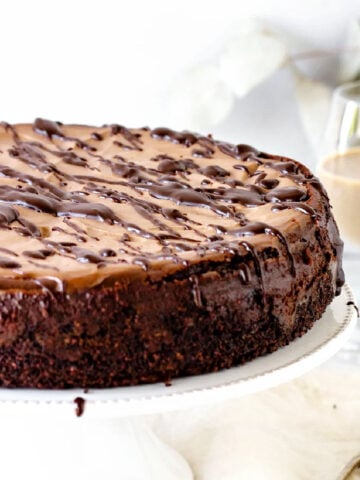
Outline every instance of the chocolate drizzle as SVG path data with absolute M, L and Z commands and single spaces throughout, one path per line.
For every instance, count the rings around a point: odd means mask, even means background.
M 359 309 L 355 303 L 351 301 L 348 301 L 346 305 L 352 305 L 354 308 L 356 312 L 357 316 L 357 318 L 360 318 Z
M 34 122 L 33 126 L 35 131 L 46 135 L 50 138 L 55 137 L 53 136 L 61 137 L 59 138 L 64 137 L 64 135 L 60 127 L 61 124 L 57 122 L 52 121 L 40 118 L 37 118 Z
M 159 127 L 160 128 L 152 129 L 151 136 L 156 139 L 163 139 L 175 143 L 183 144 L 187 147 L 189 147 L 196 143 L 198 139 L 195 135 L 189 132 L 177 132 L 167 128 Z
M 279 241 L 284 247 L 288 256 L 290 264 L 290 271 L 293 276 L 296 276 L 295 262 L 290 250 L 288 243 L 286 239 L 282 233 L 277 229 L 267 224 L 260 222 L 251 222 L 245 226 L 227 232 L 237 236 L 252 236 L 256 235 L 263 234 L 271 235 L 277 237 Z
M 199 280 L 197 276 L 196 275 L 192 275 L 191 277 L 190 275 L 190 281 L 191 281 L 193 285 L 192 289 L 194 301 L 195 305 L 199 308 L 205 307 L 202 298 L 201 291 L 199 285 Z
M 178 132 L 165 128 L 130 130 L 120 125 L 105 126 L 100 128 L 71 126 L 38 118 L 32 126 L 13 126 L 3 123 L 0 128 L 3 133 L 0 157 L 0 235 L 11 235 L 15 246 L 19 240 L 19 247 L 1 248 L 0 268 L 6 269 L 6 275 L 29 277 L 44 278 L 43 269 L 53 270 L 53 276 L 61 281 L 59 273 L 78 268 L 81 276 L 86 276 L 86 264 L 104 272 L 107 268 L 139 268 L 150 274 L 155 263 L 166 262 L 187 266 L 190 260 L 221 252 L 240 254 L 245 248 L 246 254 L 252 256 L 260 287 L 264 292 L 260 260 L 263 238 L 274 237 L 274 245 L 288 257 L 290 274 L 296 276 L 296 263 L 286 230 L 278 222 L 289 208 L 298 212 L 302 220 L 321 224 L 321 215 L 309 202 L 312 190 L 325 195 L 315 178 L 296 162 L 279 157 L 273 157 L 247 145 L 233 145 L 189 132 Z M 203 306 L 197 277 L 192 277 L 195 305 Z M 247 268 L 240 267 L 238 272 L 241 283 L 246 286 L 251 276 Z M 257 212 L 260 221 L 253 221 L 249 211 Z M 338 286 L 344 281 L 338 267 Z M 341 242 L 337 240 L 338 259 L 341 255 Z M 23 237 L 27 237 L 30 245 L 25 245 Z M 211 226 L 216 224 L 216 236 Z M 238 240 L 246 236 L 250 241 Z M 32 289 L 35 280 L 30 280 Z
M 0 257 L 0 266 L 1 268 L 12 269 L 16 269 L 21 268 L 21 264 L 15 261 L 4 257 Z
M 85 410 L 85 404 L 86 402 L 84 398 L 80 397 L 76 397 L 74 400 L 74 402 L 76 405 L 75 412 L 77 417 L 81 417 L 83 414 Z
M 247 253 L 250 254 L 252 259 L 254 263 L 255 272 L 258 279 L 261 292 L 261 296 L 262 306 L 264 309 L 265 305 L 265 289 L 263 280 L 263 276 L 262 272 L 261 263 L 257 253 L 255 249 L 250 243 L 245 241 L 241 241 L 240 246 L 244 248 Z

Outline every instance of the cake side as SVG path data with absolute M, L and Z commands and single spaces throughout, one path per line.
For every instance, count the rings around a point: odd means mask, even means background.
M 200 374 L 230 367 L 276 350 L 307 331 L 322 314 L 334 295 L 332 273 L 327 262 L 316 259 L 312 261 L 311 270 L 317 273 L 313 276 L 304 270 L 298 281 L 289 285 L 286 260 L 271 257 L 275 252 L 265 251 L 259 254 L 264 288 L 253 274 L 257 267 L 250 255 L 235 256 L 226 263 L 204 263 L 160 282 L 135 283 L 124 289 L 116 285 L 105 288 L 98 286 L 87 291 L 71 293 L 7 294 L 2 301 L 2 311 L 8 314 L 2 316 L 0 356 L 0 384 L 9 387 L 55 388 L 82 387 L 107 387 L 170 380 L 178 376 Z M 252 278 L 244 278 L 244 264 Z M 303 248 L 303 256 L 309 254 Z

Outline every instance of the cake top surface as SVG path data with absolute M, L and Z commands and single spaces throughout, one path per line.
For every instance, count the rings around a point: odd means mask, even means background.
M 309 183 L 316 184 L 316 179 L 296 162 L 262 153 L 247 145 L 235 145 L 216 141 L 209 137 L 186 132 L 176 132 L 165 128 L 147 129 L 130 129 L 117 125 L 98 127 L 67 125 L 38 118 L 33 124 L 0 124 L 0 288 L 11 288 L 14 280 L 31 279 L 35 282 L 52 284 L 61 289 L 64 283 L 81 287 L 95 285 L 110 277 L 147 274 L 162 275 L 207 257 L 213 259 L 220 258 L 239 248 L 247 249 L 271 242 L 288 252 L 285 232 L 303 222 L 313 221 L 317 214 L 309 204 Z

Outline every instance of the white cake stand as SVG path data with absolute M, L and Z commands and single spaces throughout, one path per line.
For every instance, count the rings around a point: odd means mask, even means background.
M 15 389 L 0 389 L 0 422 L 1 427 L 0 446 L 1 471 L 7 471 L 6 480 L 29 478 L 29 472 L 36 472 L 32 478 L 39 480 L 84 478 L 88 480 L 103 478 L 107 480 L 192 480 L 193 476 L 189 465 L 177 452 L 160 441 L 140 420 L 142 415 L 192 407 L 250 394 L 272 387 L 301 375 L 332 357 L 349 338 L 356 324 L 355 300 L 349 286 L 345 285 L 341 295 L 334 300 L 323 316 L 306 335 L 274 353 L 237 367 L 217 373 L 174 380 L 170 387 L 160 384 L 85 391 L 77 389 L 56 391 Z M 73 400 L 79 396 L 85 400 L 84 414 L 78 419 L 75 414 L 76 405 Z

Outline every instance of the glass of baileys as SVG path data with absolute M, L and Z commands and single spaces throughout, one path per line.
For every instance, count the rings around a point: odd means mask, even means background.
M 323 153 L 318 166 L 318 174 L 328 193 L 341 234 L 348 243 L 360 249 L 360 81 L 342 85 L 334 91 L 329 118 L 324 140 Z

